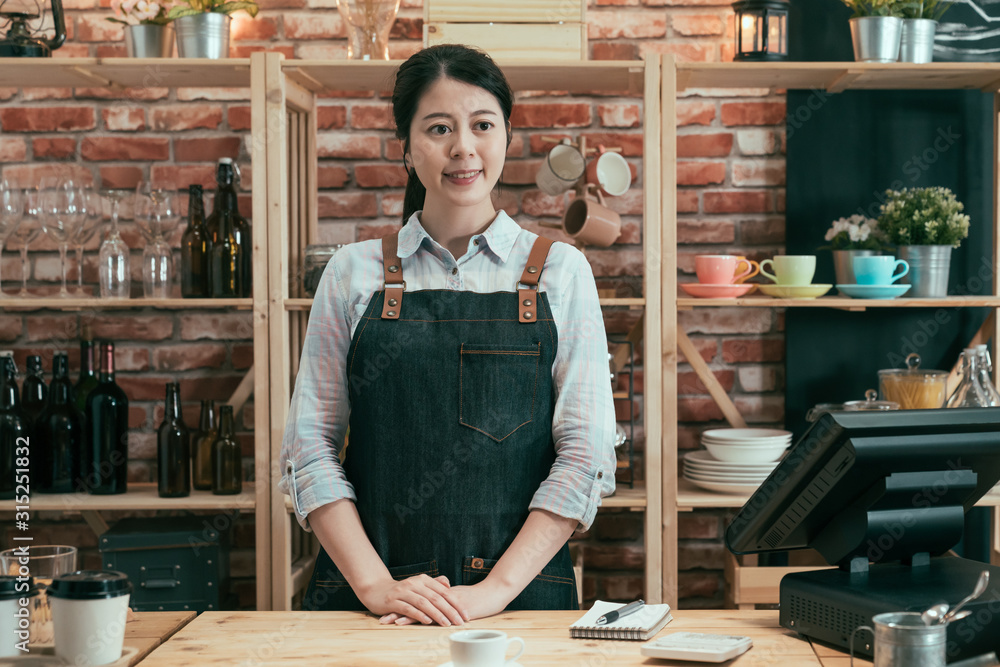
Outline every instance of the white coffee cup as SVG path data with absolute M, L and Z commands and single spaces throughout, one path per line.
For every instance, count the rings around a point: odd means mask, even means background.
M 565 140 L 550 150 L 536 175 L 536 183 L 541 190 L 551 196 L 556 196 L 570 189 L 580 178 L 586 170 L 586 163 L 584 157 L 577 148 L 570 144 L 569 140 Z
M 55 578 L 47 591 L 52 614 L 55 639 L 55 654 L 70 664 L 104 665 L 118 660 L 122 655 L 130 594 L 133 587 L 124 573 L 112 571 L 83 570 Z
M 603 193 L 608 196 L 621 196 L 627 192 L 631 184 L 631 169 L 626 159 L 616 152 L 606 151 L 604 145 L 598 145 L 598 155 L 586 167 L 587 182 L 598 186 Z
M 519 637 L 508 638 L 506 633 L 496 630 L 468 630 L 452 633 L 449 637 L 451 645 L 451 655 L 453 667 L 501 667 L 511 664 L 524 653 L 525 646 L 524 640 Z M 515 642 L 519 644 L 519 651 L 510 658 L 505 658 L 509 646 Z

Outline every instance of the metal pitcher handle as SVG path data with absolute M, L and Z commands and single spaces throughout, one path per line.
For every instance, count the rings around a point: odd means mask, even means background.
M 853 651 L 854 639 L 859 630 L 869 630 L 874 637 L 874 630 L 871 626 L 861 625 L 854 629 L 849 639 L 849 645 L 850 663 L 851 667 L 853 667 L 854 663 L 854 655 Z

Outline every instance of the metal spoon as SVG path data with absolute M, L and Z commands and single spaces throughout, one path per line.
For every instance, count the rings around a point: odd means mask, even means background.
M 942 622 L 946 623 L 950 622 L 965 605 L 979 597 L 986 591 L 989 581 L 989 570 L 983 570 L 972 593 L 962 600 L 943 617 Z
M 948 611 L 950 606 L 946 603 L 940 603 L 932 606 L 923 612 L 921 614 L 921 619 L 925 625 L 929 626 L 940 623 Z

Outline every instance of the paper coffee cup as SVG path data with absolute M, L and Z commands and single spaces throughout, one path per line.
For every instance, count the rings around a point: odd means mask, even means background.
M 112 571 L 84 570 L 57 577 L 48 588 L 48 595 L 53 617 L 56 655 L 70 664 L 104 665 L 118 660 L 122 654 L 129 602 L 132 585 L 124 573 Z
M 34 610 L 40 591 L 32 577 L 5 576 L 0 576 L 0 658 L 26 655 L 18 646 L 27 647 L 32 641 L 34 634 L 33 630 Z

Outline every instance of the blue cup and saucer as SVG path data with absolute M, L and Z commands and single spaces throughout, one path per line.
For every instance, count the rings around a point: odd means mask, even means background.
M 840 284 L 836 285 L 839 292 L 853 298 L 872 299 L 889 299 L 896 298 L 904 294 L 910 289 L 911 285 L 907 284 L 893 284 L 909 273 L 909 266 L 907 262 L 901 259 L 897 260 L 894 256 L 876 255 L 877 256 L 861 256 L 853 258 L 853 268 L 857 284 Z

